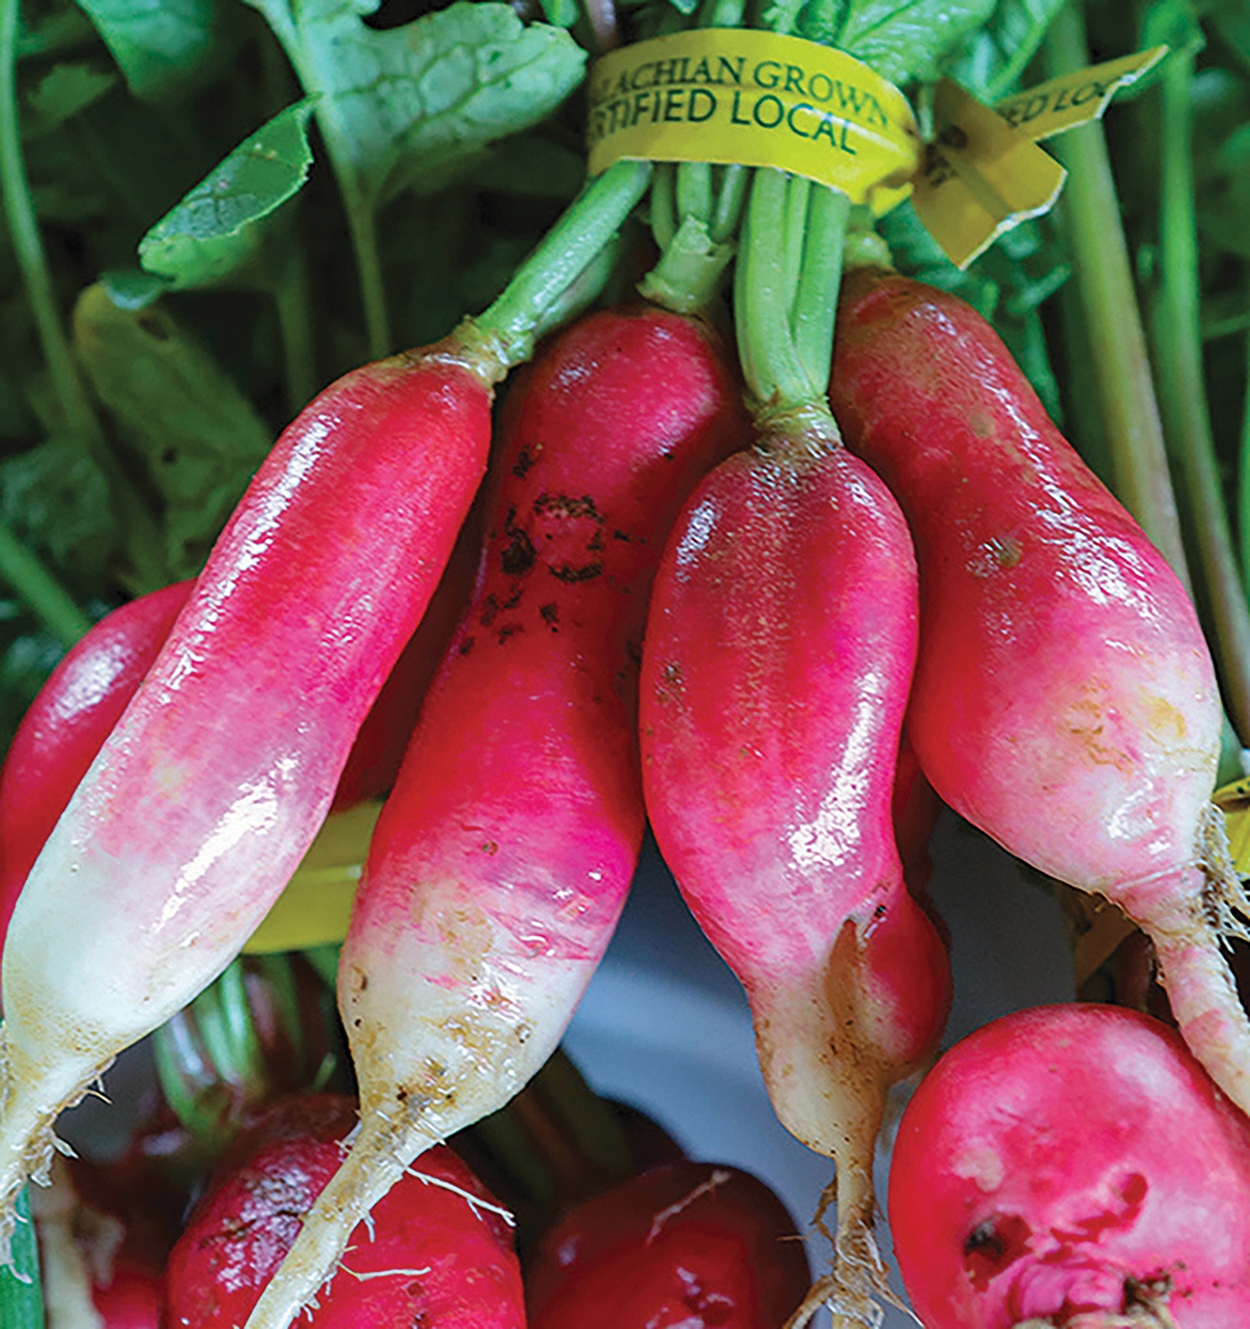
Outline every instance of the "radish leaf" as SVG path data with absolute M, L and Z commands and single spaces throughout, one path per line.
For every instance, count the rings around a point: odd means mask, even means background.
M 134 95 L 143 100 L 159 100 L 182 95 L 198 83 L 216 49 L 221 17 L 215 0 L 79 0 L 80 7 L 86 12 L 121 69 Z
M 268 229 L 265 223 L 305 182 L 313 158 L 306 131 L 313 104 L 306 100 L 285 109 L 240 145 L 145 235 L 138 248 L 142 266 L 178 288 L 201 287 L 239 276 L 256 257 Z

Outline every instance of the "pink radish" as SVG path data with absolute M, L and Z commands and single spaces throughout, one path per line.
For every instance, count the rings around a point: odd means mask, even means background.
M 280 437 L 215 547 L 159 656 L 62 816 L 28 878 L 11 921 L 3 963 L 3 1043 L 0 1070 L 0 1236 L 6 1236 L 11 1203 L 25 1176 L 47 1167 L 55 1115 L 79 1097 L 119 1051 L 165 1021 L 218 974 L 246 941 L 296 866 L 325 816 L 356 732 L 436 584 L 485 465 L 489 445 L 491 380 L 502 371 L 488 356 L 474 359 L 455 340 L 421 355 L 403 355 L 350 373 L 324 392 Z
M 872 1295 L 884 1290 L 884 1274 L 873 1239 L 873 1155 L 888 1088 L 921 1063 L 941 1032 L 949 1002 L 949 964 L 941 939 L 905 887 L 891 816 L 900 729 L 916 647 L 916 567 L 903 517 L 883 484 L 814 417 L 806 429 L 778 428 L 717 468 L 691 499 L 666 548 L 652 597 L 641 681 L 641 731 L 647 804 L 658 843 L 697 919 L 747 989 L 764 1076 L 780 1119 L 798 1138 L 837 1161 L 838 1259 L 832 1278 L 820 1281 L 806 1314 L 826 1298 L 848 1316 L 873 1324 Z
M 1196 1055 L 1235 1103 L 1250 1109 L 1250 1028 L 1219 947 L 1221 934 L 1244 934 L 1247 903 L 1229 861 L 1221 814 L 1211 805 L 1222 713 L 1211 660 L 1189 598 L 1161 555 L 1061 437 L 993 330 L 962 300 L 896 275 L 872 269 L 847 276 L 839 319 L 831 397 L 849 445 L 876 468 L 900 500 L 916 540 L 922 587 L 921 646 L 907 724 L 923 769 L 945 802 L 1017 855 L 1063 882 L 1110 898 L 1153 939 L 1177 1024 Z
M 641 1329 L 645 1326 L 690 1329 L 778 1329 L 807 1291 L 811 1275 L 802 1243 L 785 1206 L 765 1183 L 748 1172 L 716 1163 L 684 1161 L 646 1171 L 574 1206 L 543 1237 L 524 1267 L 530 1329 Z
M 334 1270 L 350 1231 L 423 1149 L 505 1104 L 543 1063 L 556 1045 L 614 930 L 637 859 L 645 821 L 636 751 L 636 662 L 649 585 L 664 537 L 684 496 L 712 463 L 747 440 L 739 392 L 715 339 L 697 321 L 634 307 L 588 315 L 558 337 L 522 375 L 504 404 L 494 492 L 476 594 L 431 687 L 397 783 L 375 832 L 339 969 L 339 1001 L 360 1085 L 362 1125 L 343 1167 L 328 1186 L 249 1321 L 251 1328 L 286 1326 Z
M 185 580 L 132 600 L 101 619 L 60 661 L 24 715 L 0 769 L 0 939 L 4 935 L 20 890 L 47 838 L 74 791 L 159 652 L 194 583 Z
M 60 1109 L 78 1100 L 120 1050 L 154 1029 L 212 981 L 242 947 L 281 890 L 324 819 L 357 731 L 435 588 L 486 465 L 494 384 L 531 354 L 538 331 L 560 321 L 604 275 L 603 257 L 649 182 L 650 166 L 625 161 L 593 180 L 521 265 L 493 305 L 438 344 L 367 365 L 332 384 L 284 431 L 218 540 L 162 652 L 82 782 L 30 873 L 9 927 L 3 971 L 4 1026 L 0 1030 L 0 1255 L 7 1256 L 15 1200 L 27 1175 L 41 1176 L 54 1148 L 53 1125 Z
M 1217 1089 L 1175 1032 L 1147 1016 L 1117 1007 L 1072 1004 L 1016 1012 L 979 1029 L 944 1056 L 918 1089 L 902 1117 L 891 1161 L 888 1213 L 899 1266 L 914 1309 L 929 1329 L 1241 1329 L 1250 1306 L 1250 1124 Z

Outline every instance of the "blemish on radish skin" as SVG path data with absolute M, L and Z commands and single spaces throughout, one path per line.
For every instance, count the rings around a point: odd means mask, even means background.
M 952 1162 L 951 1170 L 956 1176 L 973 1181 L 979 1189 L 988 1194 L 997 1191 L 1002 1185 L 1006 1174 L 1002 1158 L 997 1151 L 989 1147 L 967 1149 L 960 1157 Z

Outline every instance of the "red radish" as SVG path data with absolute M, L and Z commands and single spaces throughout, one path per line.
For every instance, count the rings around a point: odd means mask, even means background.
M 779 1329 L 807 1292 L 811 1273 L 801 1240 L 782 1202 L 763 1181 L 737 1168 L 705 1162 L 682 1162 L 651 1170 L 577 1206 L 544 1236 L 524 1269 L 530 1329 L 639 1329 L 643 1326 L 680 1326 L 684 1329 Z
M 102 618 L 59 662 L 22 719 L 0 770 L 0 940 L 4 935 L 21 887 L 52 829 L 95 756 L 159 652 L 194 583 L 185 580 L 130 601 Z
M 102 618 L 58 663 L 23 718 L 0 769 L 0 860 L 5 884 L 24 879 L 66 804 L 160 651 L 195 582 L 188 579 L 128 601 Z M 387 793 L 393 782 L 424 691 L 471 592 L 480 537 L 476 523 L 466 522 L 458 537 L 454 552 L 415 634 L 401 654 L 357 734 L 336 790 L 333 807 L 340 810 Z
M 8 1237 L 12 1200 L 26 1175 L 47 1167 L 56 1113 L 78 1099 L 120 1050 L 152 1030 L 211 982 L 243 945 L 288 879 L 323 820 L 356 733 L 438 581 L 485 465 L 489 446 L 491 385 L 503 372 L 500 362 L 466 336 L 353 371 L 325 390 L 281 436 L 222 533 L 163 649 L 68 806 L 32 869 L 10 924 L 3 969 L 3 1066 L 0 1084 L 0 1236 Z
M 523 1291 L 510 1223 L 502 1209 L 452 1150 L 440 1144 L 422 1154 L 354 1233 L 341 1273 L 302 1322 L 315 1329 L 525 1329 Z M 165 1329 L 236 1329 L 245 1319 L 298 1231 L 300 1220 L 343 1159 L 344 1140 L 356 1125 L 356 1103 L 342 1096 L 312 1095 L 279 1100 L 229 1152 L 174 1249 L 167 1268 Z
M 349 1231 L 423 1149 L 504 1105 L 546 1061 L 560 1038 L 612 934 L 635 867 L 645 822 L 636 750 L 636 663 L 650 580 L 666 532 L 684 496 L 712 463 L 747 440 L 739 392 L 716 341 L 701 323 L 660 311 L 633 307 L 588 315 L 558 337 L 522 375 L 504 404 L 494 492 L 475 597 L 432 684 L 400 775 L 376 828 L 339 969 L 339 1002 L 360 1086 L 362 1127 L 340 1174 L 331 1182 L 248 1325 L 283 1327 L 333 1271 Z
M 1243 932 L 1247 903 L 1228 858 L 1221 814 L 1211 806 L 1222 714 L 1211 660 L 1191 603 L 1166 561 L 1060 435 L 991 327 L 958 298 L 888 272 L 870 270 L 845 279 L 830 397 L 850 447 L 877 469 L 903 505 L 916 542 L 922 589 L 921 645 L 907 724 L 923 769 L 944 801 L 1015 854 L 1061 881 L 1111 899 L 1153 939 L 1177 1024 L 1194 1052 L 1233 1101 L 1250 1109 L 1250 1029 L 1219 947 L 1221 933 Z
M 70 798 L 159 653 L 195 582 L 186 580 L 130 601 L 101 619 L 58 664 L 24 716 L 0 771 L 0 943 L 27 875 Z M 385 794 L 392 785 L 426 687 L 471 590 L 477 543 L 464 538 L 477 530 L 470 521 L 462 531 L 449 564 L 413 637 L 404 649 L 358 731 L 335 792 L 332 808 L 339 812 Z
M 941 938 L 906 888 L 892 822 L 896 760 L 917 632 L 916 569 L 904 518 L 882 482 L 838 444 L 832 422 L 812 411 L 806 428 L 783 424 L 716 469 L 691 499 L 667 545 L 653 593 L 641 679 L 641 731 L 647 804 L 659 846 L 696 918 L 747 989 L 763 1073 L 780 1119 L 799 1139 L 836 1160 L 838 1225 L 836 1271 L 817 1285 L 803 1318 L 826 1298 L 851 1318 L 876 1323 L 872 1299 L 886 1284 L 873 1236 L 873 1153 L 889 1087 L 921 1063 L 941 1033 L 950 999 L 950 966 Z
M 898 1263 L 913 1306 L 928 1329 L 1080 1329 L 1240 1329 L 1250 1305 L 1250 1124 L 1217 1089 L 1176 1033 L 1146 1015 L 1116 1007 L 1074 1004 L 1019 1011 L 980 1028 L 945 1055 L 919 1087 L 902 1117 L 891 1163 L 888 1212 Z

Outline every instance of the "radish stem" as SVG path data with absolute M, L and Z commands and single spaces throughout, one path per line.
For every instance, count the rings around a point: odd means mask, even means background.
M 1111 453 L 1116 492 L 1172 566 L 1187 588 L 1191 587 L 1154 384 L 1102 122 L 1096 120 L 1056 138 L 1053 150 L 1069 172 L 1060 216 L 1069 236 L 1076 267 L 1076 281 L 1088 334 L 1106 434 Z M 1090 64 L 1081 11 L 1066 6 L 1056 17 L 1045 40 L 1049 72 L 1055 76 Z
M 1195 57 L 1192 52 L 1176 52 L 1165 66 L 1161 81 L 1163 115 L 1160 234 L 1160 288 L 1152 322 L 1153 348 L 1161 383 L 1160 400 L 1166 439 L 1176 461 L 1188 510 L 1188 530 L 1198 554 L 1204 593 L 1212 619 L 1215 650 L 1229 712 L 1243 744 L 1250 733 L 1250 615 L 1241 581 L 1221 489 L 1203 377 L 1197 239 L 1191 148 L 1193 129 L 1191 90 Z

